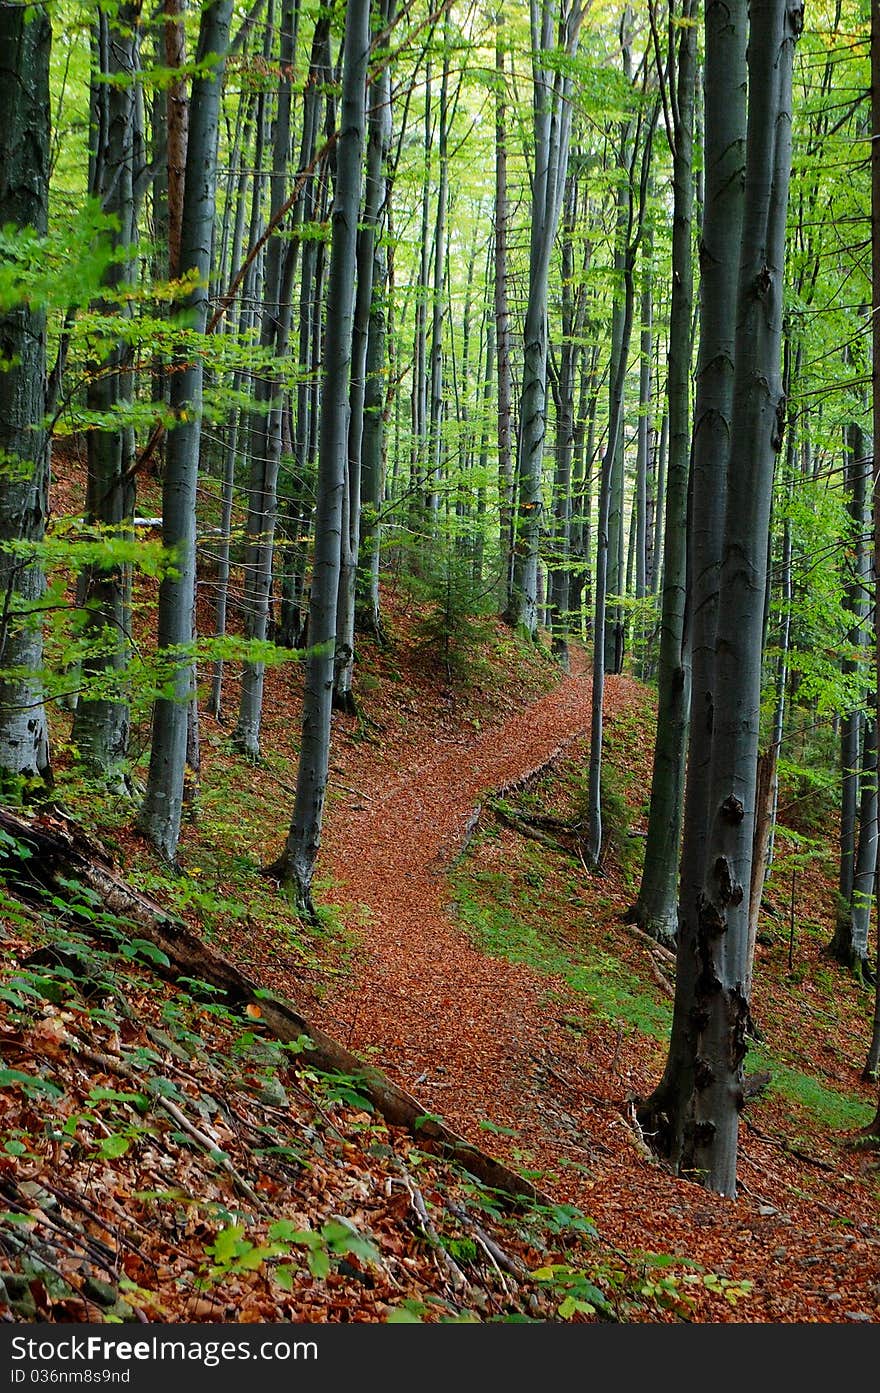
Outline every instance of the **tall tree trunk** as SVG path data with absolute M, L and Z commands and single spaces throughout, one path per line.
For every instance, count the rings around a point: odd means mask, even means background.
M 386 63 L 380 80 L 373 83 L 367 116 L 367 153 L 363 213 L 358 234 L 349 409 L 347 486 L 341 549 L 333 703 L 340 709 L 353 713 L 356 709 L 352 687 L 354 674 L 357 583 L 360 554 L 364 443 L 366 428 L 366 394 L 371 326 L 375 336 L 374 277 L 385 183 L 385 166 L 390 140 L 390 75 Z M 375 496 L 381 476 L 381 433 L 368 442 L 371 449 L 372 492 Z M 391 6 L 386 0 L 381 17 L 383 30 L 391 21 Z M 374 415 L 376 390 L 373 386 Z
M 284 389 L 281 373 L 267 368 L 257 378 L 253 388 L 256 407 L 248 492 L 247 539 L 244 596 L 245 635 L 248 639 L 264 643 L 267 638 L 273 575 L 274 540 L 277 517 L 277 486 L 281 460 Z M 280 77 L 274 126 L 272 170 L 270 178 L 270 223 L 277 220 L 287 197 L 287 174 L 291 137 L 292 76 L 298 0 L 284 0 L 280 12 Z M 297 245 L 275 234 L 267 243 L 263 309 L 260 337 L 261 348 L 280 362 L 286 354 L 291 322 L 291 296 L 284 293 L 285 279 L 289 277 L 289 259 Z M 236 746 L 251 760 L 259 757 L 265 662 L 252 658 L 243 664 L 239 713 L 234 737 Z
M 841 722 L 841 807 L 838 900 L 834 935 L 829 948 L 833 956 L 846 967 L 858 967 L 865 953 L 856 953 L 853 938 L 853 894 L 860 774 L 860 751 L 864 734 L 865 717 L 861 708 L 845 712 Z M 867 518 L 869 460 L 866 455 L 863 433 L 857 423 L 851 423 L 847 431 L 845 466 L 847 507 L 851 520 L 851 543 L 846 555 L 852 557 L 852 570 L 845 588 L 844 603 L 853 620 L 847 639 L 853 649 L 867 648 L 869 637 L 865 622 L 867 615 L 866 591 L 870 583 L 870 556 L 864 537 Z M 846 657 L 842 665 L 843 672 L 852 678 L 860 666 L 853 658 Z
M 666 479 L 669 435 L 669 422 L 668 411 L 664 410 L 661 421 L 656 454 L 656 467 L 654 472 L 655 488 L 655 519 L 652 552 L 652 592 L 656 594 L 662 589 L 663 532 L 664 528 Z
M 610 394 L 611 410 L 607 443 L 601 465 L 596 530 L 596 553 L 594 579 L 594 606 L 590 752 L 588 776 L 588 864 L 595 869 L 600 865 L 603 842 L 603 831 L 601 805 L 605 673 L 607 669 L 605 646 L 608 635 L 606 620 L 609 570 L 610 520 L 615 462 L 622 422 L 625 371 L 634 313 L 634 285 L 633 264 L 631 256 L 625 264 L 619 350 Z
M 572 499 L 572 460 L 574 444 L 575 392 L 585 298 L 582 287 L 574 288 L 574 233 L 577 210 L 577 181 L 573 175 L 569 175 L 563 212 L 564 234 L 562 241 L 562 337 L 559 368 L 553 379 L 556 416 L 555 462 L 553 497 L 554 525 L 552 559 L 548 575 L 548 587 L 553 653 L 566 671 L 569 667 L 567 636 L 570 628 L 570 564 Z
M 648 824 L 642 880 L 632 918 L 654 937 L 671 944 L 677 934 L 679 849 L 685 781 L 685 758 L 690 702 L 689 667 L 684 628 L 686 580 L 687 506 L 690 465 L 690 423 L 691 329 L 693 309 L 692 221 L 693 213 L 693 130 L 696 77 L 696 28 L 697 0 L 682 0 L 679 16 L 674 16 L 670 5 L 668 84 L 673 123 L 669 133 L 673 156 L 672 292 L 670 309 L 668 375 L 669 446 L 659 668 L 658 712 Z M 678 34 L 677 58 L 673 55 L 676 27 Z
M 94 179 L 90 192 L 116 221 L 107 236 L 115 254 L 103 278 L 109 294 L 94 306 L 99 314 L 130 320 L 131 310 L 117 292 L 133 279 L 140 199 L 139 185 L 145 161 L 136 84 L 140 67 L 140 2 L 122 4 L 112 19 L 100 9 L 97 16 L 99 69 L 93 76 L 95 103 L 103 109 L 99 126 L 105 133 L 105 145 L 95 150 L 92 164 Z M 125 764 L 128 750 L 129 710 L 124 683 L 129 656 L 127 567 L 118 561 L 109 566 L 96 563 L 86 569 L 80 579 L 80 594 L 88 610 L 86 634 L 94 649 L 82 660 L 83 691 L 75 709 L 72 736 L 86 773 L 122 793 L 129 789 Z M 92 364 L 86 391 L 87 409 L 110 420 L 117 414 L 118 425 L 91 428 L 87 435 L 86 523 L 99 528 L 109 542 L 130 536 L 134 506 L 133 433 L 124 417 L 133 395 L 134 352 L 122 334 L 102 363 Z
M 370 304 L 366 355 L 361 448 L 361 497 L 360 542 L 363 561 L 358 571 L 356 601 L 356 627 L 361 632 L 371 633 L 376 639 L 382 639 L 379 580 L 380 575 L 381 533 L 379 519 L 384 497 L 386 380 L 386 346 L 388 326 L 388 257 L 380 233 L 381 220 L 387 217 L 386 205 L 392 193 L 387 167 L 392 133 L 392 101 L 391 64 L 385 62 L 376 80 L 374 96 L 368 114 L 368 151 L 378 185 L 376 198 L 377 226 L 373 241 L 372 294 Z M 397 0 L 383 0 L 383 28 L 393 23 Z
M 433 244 L 433 284 L 431 298 L 431 323 L 429 391 L 428 450 L 430 475 L 427 490 L 429 511 L 434 528 L 439 510 L 439 491 L 442 474 L 442 423 L 444 411 L 444 363 L 443 342 L 445 311 L 444 289 L 447 269 L 447 220 L 449 169 L 448 145 L 450 116 L 449 108 L 450 38 L 449 18 L 451 1 L 444 10 L 443 43 L 443 59 L 438 114 L 438 182 Z
M 648 555 L 647 537 L 648 525 L 648 486 L 652 392 L 653 297 L 652 293 L 653 259 L 653 239 L 646 235 L 643 241 L 642 251 L 643 283 L 641 301 L 640 371 L 635 504 L 636 526 L 635 599 L 641 600 L 645 598 Z
M 168 264 L 170 277 L 177 278 L 181 273 L 181 241 L 184 206 L 189 117 L 189 107 L 186 76 L 178 75 L 172 78 L 167 88 L 166 99 Z M 165 67 L 182 75 L 186 62 L 185 0 L 163 0 Z
M 171 379 L 171 406 L 177 421 L 168 436 L 163 493 L 163 543 L 175 558 L 174 571 L 164 576 L 159 592 L 158 655 L 166 667 L 174 695 L 159 697 L 154 705 L 150 767 L 140 819 L 141 829 L 168 860 L 175 861 L 182 813 L 192 661 L 192 620 L 195 595 L 195 523 L 203 386 L 203 361 L 190 352 L 181 355 Z M 196 57 L 200 74 L 193 80 L 187 153 L 180 271 L 194 273 L 197 283 L 180 307 L 188 326 L 203 334 L 207 323 L 208 287 L 217 180 L 217 151 L 220 99 L 233 0 L 215 0 L 202 11 Z
M 285 543 L 281 553 L 280 618 L 277 637 L 282 646 L 295 648 L 304 641 L 303 604 L 309 539 L 314 499 L 314 483 L 316 462 L 315 393 L 320 355 L 322 302 L 325 260 L 323 244 L 309 236 L 301 250 L 298 340 L 298 374 L 292 435 L 293 468 L 288 479 L 289 494 L 284 509 Z M 300 151 L 300 169 L 309 169 L 315 161 L 326 93 L 332 81 L 332 59 L 330 47 L 330 12 L 325 10 L 317 20 L 313 34 L 309 73 L 303 100 L 303 124 Z M 305 177 L 296 209 L 297 224 L 310 224 L 324 219 L 328 195 L 328 175 L 324 168 Z
M 16 550 L 17 543 L 38 545 L 43 539 L 48 505 L 50 442 L 42 423 L 46 409 L 46 315 L 37 303 L 24 302 L 0 312 L 0 613 L 0 774 L 43 780 L 50 779 L 48 728 L 42 692 L 42 627 L 32 618 L 45 589 L 41 564 Z M 51 24 L 45 9 L 3 3 L 0 7 L 0 226 L 34 230 L 39 236 L 47 232 L 50 153 L 50 114 L 49 71 Z
M 342 108 L 338 143 L 321 401 L 318 487 L 315 520 L 315 551 L 309 615 L 309 651 L 307 656 L 300 757 L 294 810 L 285 846 L 272 870 L 284 884 L 292 884 L 302 912 L 313 913 L 311 886 L 319 846 L 329 763 L 332 689 L 335 654 L 342 512 L 347 452 L 347 428 L 354 306 L 355 272 L 365 130 L 366 81 L 370 43 L 370 0 L 350 0 L 346 8 L 343 59 Z
M 543 457 L 547 412 L 547 306 L 549 267 L 565 186 L 572 115 L 571 95 L 572 77 L 562 68 L 545 65 L 544 56 L 554 49 L 555 30 L 559 27 L 561 55 L 569 59 L 576 53 L 583 11 L 579 0 L 530 0 L 533 83 L 534 172 L 533 176 L 528 297 L 524 333 L 524 355 L 517 470 L 518 504 L 512 586 L 507 609 L 508 620 L 534 638 L 538 628 L 538 562 L 543 506 Z
M 505 71 L 505 55 L 502 11 L 496 15 L 496 48 L 495 157 L 494 252 L 494 301 L 497 371 L 497 424 L 499 519 L 502 591 L 505 606 L 512 586 L 514 493 L 514 475 L 511 439 L 513 407 L 513 393 L 510 357 L 510 333 L 508 287 L 508 235 L 509 211 L 507 181 L 507 149 Z
M 427 348 L 427 313 L 431 249 L 429 233 L 431 154 L 433 143 L 431 65 L 430 61 L 426 65 L 424 131 L 424 168 L 422 194 L 419 273 L 416 292 L 411 414 L 412 427 L 410 496 L 410 515 L 415 531 L 421 530 L 427 505 L 425 456 L 427 449 L 428 393 Z
M 693 749 L 700 772 L 708 764 L 703 818 L 696 830 L 701 852 L 696 894 L 683 874 L 675 1016 L 667 1072 L 657 1094 L 640 1108 L 640 1118 L 679 1172 L 724 1195 L 735 1196 L 739 1117 L 743 1102 L 743 1064 L 748 1013 L 748 896 L 753 838 L 767 542 L 775 456 L 781 446 L 785 414 L 780 375 L 780 358 L 785 232 L 791 152 L 791 80 L 794 46 L 804 18 L 799 0 L 751 0 L 748 47 L 748 117 L 743 225 L 737 294 L 732 417 L 738 425 L 730 443 L 713 670 L 701 670 L 697 699 L 702 702 L 704 677 L 713 710 L 711 732 L 706 731 L 706 709 L 698 704 Z M 710 73 L 724 50 L 707 12 L 706 141 L 733 136 L 730 110 L 719 115 L 712 99 Z M 743 15 L 726 4 L 723 20 L 736 74 L 735 39 L 744 33 Z M 692 864 L 687 821 L 684 866 Z M 711 308 L 711 293 L 704 298 L 704 321 Z

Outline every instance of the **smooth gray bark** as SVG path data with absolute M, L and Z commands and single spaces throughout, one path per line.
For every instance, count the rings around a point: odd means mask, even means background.
M 163 578 L 159 595 L 157 656 L 166 666 L 173 695 L 159 697 L 154 705 L 151 756 L 147 787 L 139 821 L 143 832 L 169 861 L 175 861 L 182 813 L 192 661 L 192 620 L 195 596 L 196 492 L 201 432 L 203 361 L 198 355 L 183 354 L 171 379 L 171 406 L 178 420 L 168 436 L 163 492 L 163 543 L 174 559 L 174 570 Z M 206 69 L 194 79 L 191 96 L 181 244 L 181 271 L 196 273 L 197 283 L 181 307 L 189 324 L 203 334 L 207 323 L 209 274 L 216 197 L 219 109 L 232 0 L 215 0 L 202 11 L 196 58 Z
M 696 888 L 682 876 L 682 930 L 679 936 L 676 1013 L 665 1082 L 639 1113 L 678 1172 L 719 1193 L 734 1197 L 748 1009 L 748 909 L 754 822 L 767 545 L 775 456 L 781 446 L 785 414 L 780 368 L 785 231 L 791 154 L 791 87 L 794 46 L 804 18 L 799 0 L 751 0 L 748 53 L 748 115 L 743 223 L 737 297 L 732 417 L 737 426 L 730 443 L 725 517 L 720 564 L 714 665 L 711 673 L 712 725 L 707 737 L 704 711 L 696 706 L 694 728 L 698 765 L 706 760 L 704 816 L 696 830 L 701 852 Z M 718 114 L 710 104 L 711 76 L 706 74 L 706 139 L 717 138 L 732 117 L 728 110 L 714 130 Z M 707 27 L 707 63 L 719 59 L 718 32 Z M 724 26 L 731 41 L 745 29 L 731 23 L 731 5 L 726 5 Z M 687 822 L 685 862 L 692 856 Z
M 43 642 L 37 610 L 45 587 L 41 565 L 14 550 L 17 543 L 39 543 L 43 539 L 47 514 L 50 441 L 42 425 L 46 404 L 46 315 L 40 306 L 25 302 L 0 312 L 0 607 L 0 672 L 10 674 L 0 678 L 0 774 L 43 780 L 50 779 L 48 727 L 42 692 Z M 50 147 L 49 61 L 52 29 L 45 9 L 5 4 L 0 5 L 0 225 L 47 232 Z
M 278 506 L 277 491 L 282 449 L 283 383 L 279 372 L 265 371 L 254 382 L 255 417 L 252 427 L 252 449 L 249 474 L 244 597 L 245 636 L 260 643 L 267 639 L 273 576 L 273 555 Z M 273 136 L 273 156 L 270 180 L 270 222 L 277 219 L 286 200 L 291 133 L 292 77 L 298 0 L 285 0 L 280 11 L 280 76 Z M 261 347 L 280 362 L 286 354 L 291 324 L 291 297 L 284 289 L 290 273 L 289 260 L 296 245 L 275 234 L 267 244 L 260 340 Z M 265 663 L 257 658 L 243 664 L 239 712 L 234 738 L 235 744 L 250 760 L 259 758 Z
M 97 17 L 99 70 L 93 77 L 93 103 L 101 109 L 93 130 L 95 140 L 101 130 L 105 144 L 92 152 L 92 193 L 116 222 L 106 235 L 115 254 L 103 278 L 109 294 L 94 306 L 99 314 L 131 318 L 131 307 L 114 299 L 114 293 L 133 279 L 140 201 L 138 187 L 145 160 L 136 81 L 140 70 L 139 4 L 124 3 L 112 20 L 100 10 Z M 124 681 L 129 659 L 128 568 L 117 562 L 109 567 L 93 564 L 80 577 L 80 592 L 88 613 L 86 637 L 92 649 L 81 662 L 83 688 L 74 715 L 72 736 L 85 772 L 118 792 L 128 791 L 127 760 L 130 716 Z M 88 430 L 85 522 L 101 530 L 110 542 L 130 536 L 134 504 L 134 434 L 123 415 L 133 396 L 134 351 L 122 335 L 103 362 L 92 364 L 86 391 L 86 408 L 109 418 L 118 413 L 119 425 Z
M 684 795 L 685 761 L 690 700 L 690 678 L 684 626 L 686 586 L 687 511 L 691 445 L 690 424 L 691 329 L 693 312 L 693 262 L 692 253 L 694 109 L 697 53 L 695 21 L 698 0 L 684 0 L 676 17 L 681 23 L 675 57 L 673 16 L 670 8 L 668 82 L 671 127 L 668 132 L 673 156 L 672 286 L 670 312 L 667 387 L 669 424 L 669 456 L 667 476 L 665 535 L 658 683 L 658 711 L 648 823 L 642 878 L 632 918 L 651 935 L 670 944 L 677 934 L 679 849 Z M 644 455 L 647 460 L 647 433 L 645 421 Z
M 318 484 L 315 518 L 315 549 L 309 615 L 309 647 L 306 666 L 301 745 L 294 810 L 284 849 L 272 869 L 283 883 L 293 885 L 300 909 L 312 913 L 311 885 L 319 846 L 329 763 L 332 691 L 337 630 L 337 606 L 348 437 L 347 431 L 354 306 L 355 273 L 365 131 L 366 80 L 370 45 L 369 0 L 348 0 L 345 21 L 341 118 L 338 145 L 327 306 L 327 320 L 321 394 Z
M 552 70 L 542 58 L 556 47 L 556 29 L 560 34 L 559 51 L 568 59 L 576 53 L 583 10 L 579 0 L 530 0 L 532 51 L 534 158 L 530 234 L 529 286 L 523 341 L 524 350 L 517 471 L 518 501 L 512 584 L 507 607 L 508 620 L 534 638 L 538 625 L 538 560 L 543 511 L 543 455 L 547 418 L 547 301 L 550 260 L 560 214 L 566 178 L 572 115 L 572 79 L 568 68 Z
M 510 356 L 510 325 L 508 287 L 508 236 L 509 212 L 507 182 L 507 134 L 506 121 L 505 54 L 501 12 L 496 18 L 495 185 L 494 220 L 494 303 L 497 370 L 497 431 L 500 550 L 503 608 L 512 588 L 514 495 L 514 471 L 511 439 L 513 410 L 513 392 Z
M 373 241 L 372 289 L 367 340 L 361 445 L 361 503 L 360 534 L 361 562 L 357 573 L 356 628 L 382 638 L 379 582 L 381 551 L 381 527 L 379 519 L 384 497 L 386 386 L 386 348 L 388 324 L 388 259 L 381 232 L 391 188 L 387 167 L 392 133 L 392 109 L 391 64 L 385 61 L 377 79 L 368 114 L 368 146 L 377 182 L 377 225 Z M 383 25 L 387 28 L 393 20 L 396 10 L 396 0 L 383 0 Z
M 356 282 L 350 385 L 347 474 L 342 539 L 333 702 L 339 709 L 355 712 L 353 689 L 358 572 L 360 556 L 363 478 L 363 456 L 366 426 L 366 394 L 371 327 L 374 337 L 373 352 L 377 352 L 374 306 L 374 280 L 382 207 L 385 195 L 385 166 L 391 138 L 391 95 L 390 72 L 386 62 L 378 80 L 371 86 L 367 116 L 367 136 L 364 204 L 357 241 Z M 376 435 L 376 362 L 371 365 L 374 384 L 371 405 L 373 435 L 366 441 L 371 452 L 370 471 L 372 493 L 378 508 L 377 492 L 381 479 L 381 431 Z M 391 23 L 393 6 L 386 0 L 381 17 L 383 29 Z M 448 160 L 444 150 L 441 162 Z
M 845 966 L 860 969 L 866 958 L 866 944 L 856 945 L 854 890 L 860 779 L 860 750 L 866 736 L 864 711 L 857 708 L 844 714 L 841 721 L 841 805 L 838 901 L 834 935 L 829 948 L 833 956 Z M 866 624 L 871 561 L 864 537 L 867 517 L 869 459 L 866 454 L 863 432 L 856 423 L 851 423 L 847 433 L 845 464 L 847 507 L 851 520 L 851 541 L 852 569 L 845 588 L 844 603 L 853 620 L 847 639 L 853 648 L 866 648 L 869 642 Z M 844 674 L 854 676 L 859 666 L 853 658 L 845 657 L 842 666 Z

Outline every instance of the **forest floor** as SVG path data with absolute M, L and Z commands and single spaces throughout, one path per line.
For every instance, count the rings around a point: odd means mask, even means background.
M 755 1012 L 768 1040 L 756 1066 L 783 1080 L 764 1101 L 751 1103 L 743 1129 L 740 1196 L 734 1204 L 672 1177 L 645 1152 L 632 1125 L 632 1099 L 648 1092 L 663 1066 L 669 967 L 619 923 L 637 882 L 611 850 L 604 876 L 590 877 L 572 849 L 549 850 L 484 808 L 476 839 L 462 848 L 475 811 L 491 794 L 552 760 L 548 769 L 526 783 L 528 808 L 575 817 L 587 752 L 590 684 L 583 651 L 572 647 L 572 675 L 492 731 L 435 737 L 414 751 L 400 751 L 391 771 L 381 753 L 362 774 L 365 797 L 330 822 L 328 848 L 338 902 L 365 906 L 352 975 L 325 993 L 319 1013 L 323 1023 L 426 1098 L 436 1111 L 472 1138 L 486 1132 L 496 1152 L 535 1175 L 555 1198 L 578 1205 L 594 1218 L 602 1235 L 622 1247 L 685 1256 L 734 1281 L 754 1284 L 748 1300 L 729 1309 L 733 1320 L 880 1320 L 880 1177 L 875 1160 L 845 1149 L 855 1124 L 872 1118 L 874 1091 L 858 1082 L 856 1068 L 867 1042 L 867 996 L 830 966 L 821 953 L 822 925 L 798 949 L 797 972 L 783 983 L 787 933 L 777 934 L 761 947 Z M 610 761 L 643 801 L 651 770 L 647 689 L 624 676 L 608 680 L 606 706 Z M 802 859 L 801 876 L 817 871 L 815 856 Z M 829 989 L 839 1000 L 830 1012 L 824 999 Z
M 253 1020 L 230 1015 L 195 983 L 160 981 L 144 948 L 118 956 L 87 946 L 89 907 L 4 908 L 5 963 L 0 991 L 0 1126 L 0 1252 L 10 1314 L 17 1319 L 94 1319 L 101 1309 L 128 1319 L 465 1320 L 518 1318 L 866 1322 L 880 1320 L 880 1179 L 875 1156 L 851 1145 L 874 1111 L 875 1093 L 857 1079 L 868 1039 L 869 995 L 824 956 L 833 901 L 824 828 L 794 826 L 780 834 L 759 946 L 754 1013 L 764 1036 L 753 1066 L 772 1075 L 767 1094 L 749 1105 L 742 1131 L 740 1194 L 734 1203 L 672 1176 L 651 1157 L 634 1123 L 633 1105 L 662 1071 L 674 966 L 620 922 L 635 893 L 649 784 L 653 715 L 649 689 L 628 676 L 607 683 L 607 850 L 601 873 L 589 875 L 578 850 L 591 690 L 583 652 L 574 646 L 570 677 L 490 621 L 478 655 L 445 672 L 426 640 L 421 605 L 398 589 L 386 596 L 390 643 L 360 647 L 357 717 L 336 716 L 315 929 L 306 929 L 259 869 L 276 855 L 289 817 L 296 763 L 299 675 L 287 665 L 268 673 L 263 763 L 251 769 L 230 748 L 227 725 L 203 719 L 201 787 L 181 845 L 181 875 L 171 878 L 132 832 L 130 804 L 96 797 L 59 769 L 59 800 L 104 837 L 130 881 L 171 908 L 266 987 L 292 998 L 323 1029 L 413 1092 L 426 1109 L 526 1175 L 553 1201 L 524 1219 L 370 1112 L 353 1080 L 301 1074 Z M 32 967 L 34 949 L 57 948 L 62 933 L 78 957 Z

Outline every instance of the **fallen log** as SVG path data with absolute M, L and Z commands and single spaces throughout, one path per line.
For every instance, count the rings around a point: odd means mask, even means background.
M 98 896 L 104 908 L 164 953 L 170 964 L 168 970 L 154 964 L 154 970 L 175 981 L 180 975 L 199 979 L 225 993 L 227 1006 L 243 1013 L 250 1006 L 250 1020 L 257 1016 L 275 1037 L 287 1043 L 308 1037 L 302 1052 L 296 1059 L 322 1071 L 354 1076 L 359 1088 L 390 1125 L 406 1128 L 425 1150 L 436 1152 L 456 1162 L 483 1183 L 516 1200 L 549 1205 L 553 1202 L 529 1181 L 459 1135 L 373 1065 L 367 1064 L 302 1015 L 292 1002 L 264 990 L 224 956 L 204 943 L 183 921 L 122 880 L 115 872 L 111 855 L 65 818 L 55 813 L 29 818 L 0 808 L 0 828 L 14 843 L 4 848 L 3 870 L 10 888 L 33 904 L 36 890 L 62 896 L 70 893 L 61 882 L 74 879 Z M 83 915 L 83 930 L 106 939 L 107 929 Z M 25 849 L 18 855 L 15 844 Z

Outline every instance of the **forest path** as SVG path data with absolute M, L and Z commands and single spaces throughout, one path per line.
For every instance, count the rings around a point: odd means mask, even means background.
M 585 652 L 572 648 L 572 671 L 551 691 L 488 732 L 436 740 L 401 765 L 359 810 L 333 818 L 326 845 L 339 903 L 359 902 L 369 912 L 366 924 L 357 931 L 364 952 L 356 955 L 355 980 L 328 992 L 317 1010 L 324 1026 L 356 1051 L 369 1051 L 386 1070 L 446 1120 L 480 1142 L 482 1119 L 523 1130 L 526 1119 L 534 1142 L 535 1067 L 558 1026 L 559 994 L 570 995 L 565 984 L 521 965 L 490 957 L 474 948 L 450 912 L 447 873 L 464 840 L 469 818 L 487 793 L 543 764 L 556 749 L 589 730 L 591 683 Z M 626 676 L 607 680 L 606 710 L 619 709 L 642 690 Z M 570 1045 L 571 1032 L 560 1031 Z
M 649 1089 L 662 1071 L 666 1045 L 619 1021 L 617 1026 L 592 1013 L 589 998 L 561 978 L 477 950 L 451 912 L 448 873 L 465 837 L 469 817 L 488 792 L 544 763 L 555 749 L 589 730 L 591 683 L 583 651 L 573 650 L 573 671 L 556 688 L 487 732 L 405 745 L 397 770 L 387 769 L 387 751 L 374 761 L 354 805 L 338 804 L 329 820 L 325 849 L 340 905 L 362 904 L 367 910 L 350 976 L 337 978 L 312 1013 L 329 1032 L 381 1067 L 459 1132 L 520 1170 L 532 1171 L 543 1191 L 592 1215 L 604 1240 L 628 1251 L 676 1253 L 717 1273 L 752 1282 L 746 1318 L 755 1321 L 880 1319 L 877 1224 L 864 1224 L 865 1190 L 847 1173 L 854 1161 L 816 1171 L 786 1153 L 784 1141 L 763 1127 L 790 1132 L 786 1103 L 742 1131 L 741 1192 L 736 1205 L 672 1174 L 649 1158 L 627 1119 L 631 1098 Z M 626 958 L 626 935 L 617 923 L 622 891 L 607 879 L 586 883 L 581 904 L 571 908 L 575 931 L 590 899 L 596 912 L 582 928 L 596 948 Z M 605 721 L 644 720 L 644 687 L 623 675 L 607 679 Z M 740 1320 L 739 1308 L 701 1293 L 697 1319 Z M 814 1144 L 828 1153 L 828 1129 L 820 1129 Z M 849 1227 L 842 1235 L 829 1225 L 828 1214 Z

